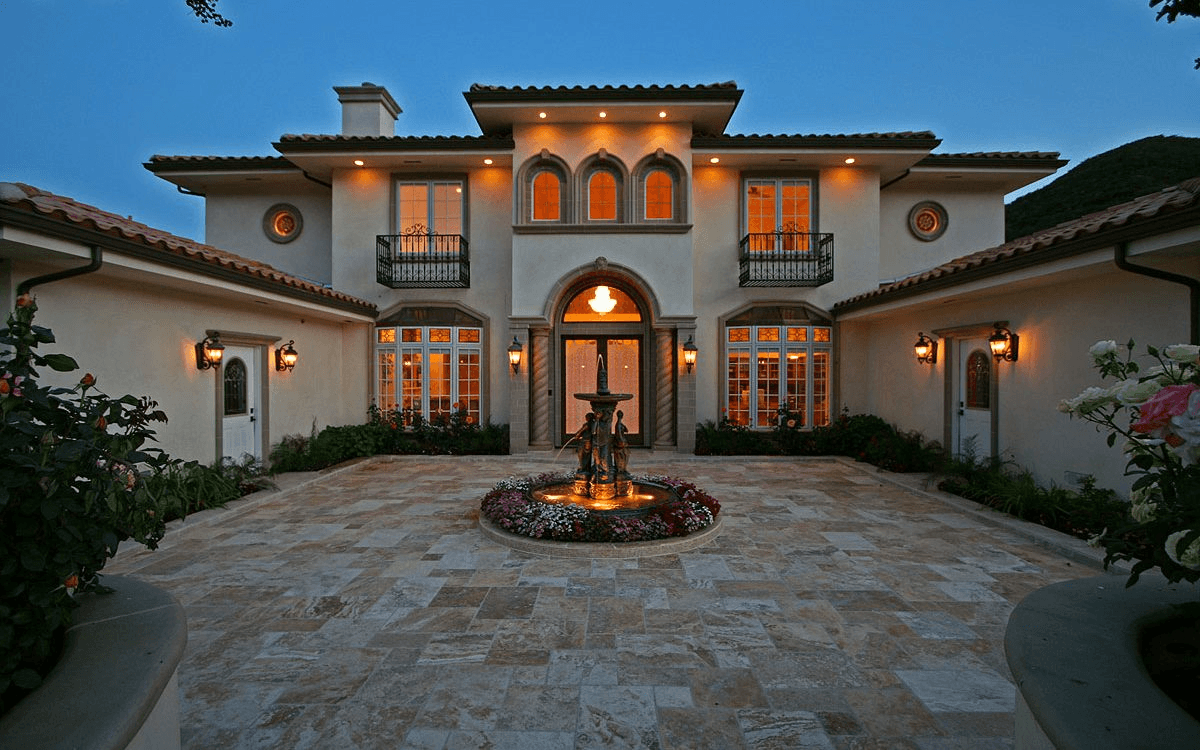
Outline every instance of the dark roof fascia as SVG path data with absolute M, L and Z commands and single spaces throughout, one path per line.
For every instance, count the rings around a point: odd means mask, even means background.
M 171 156 L 155 155 L 142 165 L 152 173 L 169 172 L 213 172 L 217 171 L 238 172 L 252 171 L 293 172 L 300 173 L 300 169 L 282 156 L 221 157 L 211 156 Z
M 732 82 L 721 84 L 686 86 L 666 86 L 542 87 L 492 87 L 476 84 L 463 94 L 469 105 L 486 103 L 567 102 L 642 102 L 672 100 L 687 101 L 727 101 L 737 105 L 744 92 Z
M 298 136 L 286 135 L 272 145 L 282 153 L 356 152 L 417 151 L 483 151 L 514 150 L 515 143 L 511 135 L 495 136 L 365 136 L 310 135 Z
M 1068 164 L 1069 160 L 1059 158 L 1058 152 L 1032 153 L 961 154 L 929 154 L 912 168 L 983 169 L 994 169 L 998 168 L 1013 169 L 1031 168 L 1044 169 L 1058 169 Z
M 1147 237 L 1196 226 L 1200 221 L 1200 203 L 1179 211 L 1141 221 L 1133 221 L 1112 229 L 1058 241 L 1041 248 L 1034 246 L 1009 257 L 980 262 L 978 266 L 945 273 L 939 276 L 877 293 L 872 293 L 835 304 L 832 309 L 836 315 L 874 307 L 952 287 L 1099 250 L 1110 249 L 1123 242 L 1130 242 Z
M 871 149 L 919 150 L 927 151 L 940 145 L 941 139 L 927 132 L 854 134 L 846 135 L 829 134 L 815 135 L 694 135 L 690 143 L 693 149 L 715 148 L 729 150 L 741 148 L 750 149 L 775 148 L 783 149 L 846 148 Z
M 361 304 L 294 287 L 275 281 L 160 249 L 104 230 L 90 229 L 62 221 L 43 214 L 19 209 L 0 203 L 0 225 L 11 225 L 92 245 L 157 264 L 194 272 L 218 279 L 347 312 L 374 317 L 377 313 L 377 307 L 371 303 Z

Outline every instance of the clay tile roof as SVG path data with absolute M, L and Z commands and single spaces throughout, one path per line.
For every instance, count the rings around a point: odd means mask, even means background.
M 976 166 L 981 167 L 1011 166 L 1016 167 L 1027 165 L 1032 167 L 1051 166 L 1062 167 L 1068 162 L 1060 158 L 1059 152 L 972 152 L 970 153 L 936 153 L 927 156 L 916 166 L 960 167 Z
M 156 172 L 182 168 L 192 170 L 199 168 L 215 170 L 276 169 L 287 168 L 295 169 L 293 165 L 282 156 L 236 156 L 154 155 L 144 165 L 149 171 Z
M 881 286 L 873 291 L 856 296 L 836 304 L 833 310 L 838 311 L 869 306 L 890 296 L 920 293 L 926 289 L 969 281 L 980 276 L 1003 272 L 1011 268 L 1052 260 L 1059 257 L 1051 252 L 1072 245 L 1082 245 L 1082 249 L 1092 249 L 1096 246 L 1085 242 L 1092 239 L 1110 243 L 1120 240 L 1110 236 L 1125 228 L 1151 220 L 1168 218 L 1172 215 L 1188 209 L 1200 209 L 1200 176 L 1168 188 L 994 247 L 963 256 L 929 270 Z
M 281 151 L 313 150 L 333 148 L 362 151 L 405 150 L 463 150 L 480 149 L 489 150 L 514 148 L 514 142 L 509 135 L 451 136 L 379 136 L 323 134 L 284 134 L 274 146 Z
M 740 147 L 753 148 L 770 147 L 793 148 L 816 148 L 877 147 L 929 149 L 941 142 L 932 131 L 904 131 L 849 134 L 735 134 L 699 135 L 692 137 L 693 148 L 735 148 Z
M 0 183 L 0 208 L 24 212 L 31 216 L 42 217 L 69 227 L 91 231 L 141 246 L 152 252 L 146 256 L 177 265 L 181 262 L 200 272 L 218 272 L 223 276 L 241 277 L 249 285 L 290 296 L 313 299 L 335 307 L 369 315 L 374 313 L 376 306 L 369 302 L 325 287 L 317 283 L 284 273 L 266 264 L 166 232 L 101 209 L 21 183 Z M 0 215 L 0 221 L 7 222 L 14 219 L 10 212 L 8 216 Z

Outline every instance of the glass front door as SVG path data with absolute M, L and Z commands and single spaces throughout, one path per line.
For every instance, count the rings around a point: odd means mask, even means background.
M 564 433 L 559 437 L 564 442 L 584 423 L 591 408 L 587 401 L 574 398 L 574 394 L 596 392 L 599 361 L 602 356 L 607 368 L 610 392 L 632 394 L 633 398 L 618 404 L 617 408 L 624 412 L 623 420 L 629 431 L 628 436 L 630 444 L 643 445 L 641 402 L 641 337 L 616 337 L 580 336 L 563 338 L 564 386 L 563 397 Z

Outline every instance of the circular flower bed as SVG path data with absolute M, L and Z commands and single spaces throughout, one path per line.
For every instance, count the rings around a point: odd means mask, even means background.
M 531 477 L 510 477 L 498 483 L 481 501 L 481 515 L 497 527 L 510 533 L 537 539 L 583 542 L 637 542 L 684 536 L 707 527 L 713 523 L 721 509 L 718 501 L 692 484 L 676 478 L 661 476 L 635 477 L 634 481 L 653 482 L 669 486 L 677 493 L 678 498 L 651 509 L 645 516 L 634 518 L 604 515 L 573 504 L 556 505 L 534 499 L 529 492 L 539 486 L 572 481 L 573 474 L 543 474 Z

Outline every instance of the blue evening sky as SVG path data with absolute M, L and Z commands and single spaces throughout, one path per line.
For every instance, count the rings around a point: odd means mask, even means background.
M 479 131 L 461 95 L 474 82 L 501 85 L 701 84 L 734 80 L 746 92 L 727 132 L 790 134 L 931 130 L 944 140 L 938 152 L 1058 151 L 1073 163 L 1132 140 L 1156 134 L 1200 136 L 1200 74 L 1191 64 L 1200 53 L 1200 19 L 1156 22 L 1146 0 L 861 0 L 857 2 L 665 0 L 590 2 L 527 0 L 503 2 L 340 0 L 219 0 L 218 9 L 235 22 L 229 29 L 199 23 L 182 0 L 0 0 L 0 37 L 4 70 L 0 85 L 0 181 L 26 182 L 185 236 L 203 239 L 202 199 L 185 196 L 141 167 L 150 155 L 274 155 L 271 143 L 284 133 L 337 133 L 341 114 L 331 87 L 370 81 L 387 87 L 403 108 L 396 132 L 401 135 L 474 135 Z

